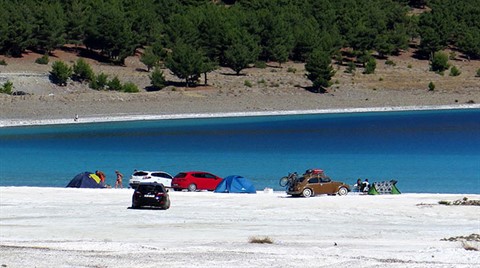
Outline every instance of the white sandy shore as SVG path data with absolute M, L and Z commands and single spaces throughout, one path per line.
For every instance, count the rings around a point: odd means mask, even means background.
M 311 114 L 338 113 L 351 113 L 374 112 L 414 111 L 431 110 L 464 109 L 480 109 L 480 104 L 463 104 L 461 105 L 448 105 L 426 106 L 411 106 L 389 107 L 350 108 L 334 109 L 295 110 L 275 111 L 226 112 L 220 113 L 188 113 L 180 114 L 144 115 L 115 115 L 93 116 L 79 118 L 75 122 L 73 118 L 51 119 L 0 119 L 0 127 L 25 126 L 62 124 L 83 123 L 108 122 L 121 121 L 150 120 L 188 119 L 193 118 L 237 117 L 246 116 L 269 116 L 288 115 Z
M 172 207 L 168 210 L 129 210 L 132 189 L 82 189 L 15 187 L 0 187 L 0 266 L 5 267 L 230 267 L 480 267 L 480 254 L 476 251 L 466 251 L 460 242 L 442 241 L 440 239 L 480 233 L 480 206 L 446 206 L 437 204 L 442 200 L 452 201 L 466 197 L 479 200 L 480 195 L 414 194 L 376 196 L 347 195 L 343 197 L 335 196 L 321 196 L 310 198 L 287 198 L 283 192 L 268 193 L 260 192 L 255 195 L 219 194 L 208 192 L 171 192 Z M 249 238 L 267 236 L 273 240 L 273 244 L 249 244 Z M 469 242 L 478 248 L 479 242 Z

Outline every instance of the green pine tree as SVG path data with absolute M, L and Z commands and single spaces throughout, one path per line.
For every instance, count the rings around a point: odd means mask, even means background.
M 323 91 L 331 85 L 330 79 L 334 76 L 335 72 L 331 64 L 331 60 L 330 55 L 326 52 L 319 50 L 314 50 L 311 54 L 307 60 L 306 65 L 305 63 L 305 68 L 307 72 L 307 78 L 313 82 L 313 89 L 318 92 L 319 91 Z

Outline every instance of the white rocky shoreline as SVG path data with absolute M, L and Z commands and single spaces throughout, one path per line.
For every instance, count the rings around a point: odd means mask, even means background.
M 197 113 L 175 114 L 149 115 L 118 115 L 90 116 L 79 118 L 47 119 L 40 120 L 10 119 L 0 119 L 0 127 L 26 126 L 41 125 L 67 124 L 108 122 L 131 121 L 156 120 L 186 119 L 201 118 L 215 118 L 238 117 L 267 116 L 299 115 L 306 114 L 348 113 L 384 112 L 412 111 L 443 110 L 466 109 L 480 109 L 480 104 L 465 104 L 461 105 L 420 106 L 390 107 L 353 108 L 337 109 L 296 110 L 276 111 L 263 111 L 212 113 Z

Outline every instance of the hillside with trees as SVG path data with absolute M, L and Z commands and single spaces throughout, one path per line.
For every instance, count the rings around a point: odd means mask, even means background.
M 89 0 L 0 0 L 0 53 L 10 57 L 20 57 L 27 51 L 32 51 L 48 56 L 53 50 L 69 45 L 81 52 L 81 56 L 121 66 L 127 57 L 134 55 L 140 49 L 143 53 L 141 60 L 148 67 L 156 81 L 163 81 L 162 73 L 156 67 L 168 68 L 173 74 L 184 81 L 186 86 L 195 86 L 201 77 L 207 78 L 208 73 L 220 67 L 228 67 L 239 76 L 244 69 L 275 61 L 278 67 L 289 61 L 304 63 L 308 76 L 316 90 L 332 85 L 331 79 L 335 72 L 330 63 L 334 61 L 352 68 L 362 68 L 366 74 L 375 72 L 376 60 L 400 54 L 408 48 L 414 48 L 414 57 L 433 63 L 436 55 L 446 48 L 456 51 L 467 60 L 479 60 L 480 53 L 480 0 L 461 1 L 447 0 L 430 1 L 426 0 L 254 0 L 222 1 L 200 0 L 107 0 L 103 1 Z

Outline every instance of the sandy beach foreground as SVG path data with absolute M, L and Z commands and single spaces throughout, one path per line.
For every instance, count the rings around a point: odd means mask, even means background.
M 0 266 L 5 267 L 159 267 L 343 267 L 478 267 L 480 263 L 480 252 L 466 250 L 460 241 L 445 241 L 441 239 L 480 233 L 480 206 L 448 206 L 437 204 L 441 200 L 452 201 L 466 197 L 470 199 L 480 199 L 480 195 L 412 194 L 375 196 L 364 196 L 352 194 L 343 197 L 335 196 L 320 196 L 312 198 L 289 198 L 282 192 L 259 192 L 255 195 L 219 194 L 208 192 L 170 192 L 172 203 L 170 210 L 130 209 L 132 189 L 76 189 L 20 187 L 0 187 Z M 272 239 L 273 244 L 258 244 L 249 242 L 254 237 Z M 479 241 L 470 241 L 469 245 L 478 248 Z

